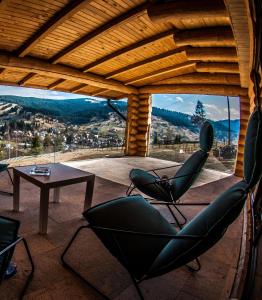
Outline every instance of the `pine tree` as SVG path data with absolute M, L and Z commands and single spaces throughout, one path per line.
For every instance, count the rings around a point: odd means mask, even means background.
M 198 100 L 195 111 L 195 114 L 192 115 L 191 120 L 191 121 L 194 125 L 199 127 L 200 128 L 206 119 L 206 114 L 204 106 L 202 102 Z

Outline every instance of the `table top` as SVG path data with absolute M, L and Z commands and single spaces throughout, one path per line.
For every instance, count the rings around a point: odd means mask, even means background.
M 53 187 L 71 184 L 88 180 L 90 178 L 95 176 L 94 174 L 84 171 L 68 166 L 58 163 L 53 164 L 42 164 L 38 166 L 45 166 L 50 168 L 51 172 L 50 176 L 32 175 L 31 176 L 30 171 L 35 165 L 24 166 L 20 167 L 14 167 L 14 173 L 18 174 L 22 177 L 35 184 L 39 186 L 44 186 Z

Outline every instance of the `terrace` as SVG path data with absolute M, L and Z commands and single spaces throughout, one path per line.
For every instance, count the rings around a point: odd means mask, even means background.
M 92 206 L 124 195 L 129 184 L 128 173 L 133 168 L 150 169 L 169 165 L 170 162 L 149 158 L 152 94 L 197 94 L 235 96 L 240 97 L 240 131 L 236 163 L 233 175 L 205 169 L 189 191 L 182 196 L 181 202 L 211 201 L 243 177 L 244 144 L 249 116 L 255 106 L 260 105 L 261 91 L 261 66 L 259 18 L 261 11 L 258 1 L 239 0 L 191 1 L 175 1 L 114 0 L 40 1 L 5 0 L 0 2 L 1 41 L 0 46 L 0 84 L 68 92 L 116 100 L 128 98 L 128 109 L 125 136 L 125 157 L 69 162 L 64 164 L 96 174 Z M 33 279 L 25 295 L 25 299 L 99 299 L 102 297 L 61 265 L 59 258 L 76 229 L 86 223 L 81 217 L 85 187 L 83 183 L 61 188 L 61 203 L 49 203 L 48 230 L 46 235 L 38 234 L 39 204 L 39 188 L 21 179 L 21 211 L 13 212 L 11 196 L 0 195 L 0 205 L 1 215 L 22 221 L 19 233 L 27 239 L 36 267 Z M 145 299 L 244 299 L 251 279 L 254 288 L 248 295 L 254 300 L 259 293 L 261 278 L 260 261 L 250 264 L 262 248 L 255 249 L 250 238 L 255 229 L 248 200 L 244 209 L 219 242 L 200 257 L 202 268 L 198 273 L 191 273 L 184 267 L 141 283 Z M 111 299 L 139 299 L 131 280 L 125 270 L 106 250 L 91 231 L 80 235 L 70 254 L 70 258 L 78 270 Z M 18 272 L 12 279 L 1 282 L 0 299 L 17 299 L 29 269 L 23 248 L 19 245 L 15 250 L 14 259 L 18 265 Z M 203 208 L 194 206 L 182 208 L 187 219 L 191 219 Z M 1 189 L 10 191 L 11 185 L 6 174 L 1 173 L 0 182 Z M 169 212 L 160 205 L 159 209 L 167 220 L 171 222 Z M 257 263 L 258 268 L 253 273 L 249 270 Z M 258 198 L 261 185 L 255 191 Z

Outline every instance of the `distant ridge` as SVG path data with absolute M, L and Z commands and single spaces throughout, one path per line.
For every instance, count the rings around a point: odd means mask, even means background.
M 35 113 L 41 113 L 56 118 L 61 121 L 79 125 L 94 122 L 109 120 L 109 115 L 112 111 L 107 105 L 106 100 L 97 100 L 89 97 L 83 98 L 61 100 L 27 97 L 3 95 L 4 96 L 0 96 L 0 101 L 3 102 L 14 103 L 21 106 L 28 111 Z M 152 110 L 152 115 L 153 115 L 171 123 L 176 126 L 187 128 L 195 133 L 199 130 L 191 123 L 191 116 L 184 113 L 153 107 Z M 226 120 L 220 120 L 218 121 L 211 121 L 214 127 L 216 133 L 216 137 L 220 140 L 227 139 L 228 121 Z M 232 138 L 236 140 L 239 130 L 239 120 L 231 120 L 231 130 Z M 111 101 L 122 113 L 126 114 L 127 103 L 124 101 Z

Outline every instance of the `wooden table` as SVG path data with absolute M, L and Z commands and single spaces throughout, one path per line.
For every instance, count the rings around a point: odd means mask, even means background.
M 14 186 L 13 207 L 14 211 L 19 212 L 20 192 L 20 177 L 21 177 L 41 188 L 40 199 L 39 224 L 39 234 L 47 234 L 48 215 L 49 195 L 50 188 L 54 188 L 54 202 L 59 203 L 59 197 L 60 187 L 64 186 L 78 183 L 82 182 L 86 182 L 86 189 L 84 205 L 84 210 L 88 209 L 91 206 L 94 186 L 95 176 L 94 174 L 79 170 L 62 164 L 57 163 L 53 164 L 41 165 L 42 166 L 48 166 L 51 170 L 50 176 L 30 175 L 30 171 L 33 166 L 14 167 L 13 171 L 14 177 Z

